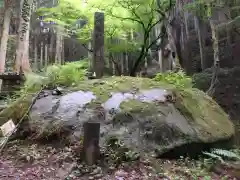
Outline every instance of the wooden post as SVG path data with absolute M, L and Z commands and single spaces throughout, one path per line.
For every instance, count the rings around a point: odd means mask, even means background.
M 104 13 L 100 12 L 95 12 L 94 17 L 94 22 L 93 41 L 93 70 L 96 74 L 96 78 L 100 78 L 103 76 L 104 70 Z
M 97 164 L 96 163 L 100 154 L 99 146 L 100 130 L 100 123 L 94 122 L 88 122 L 84 123 L 84 133 L 83 148 L 82 157 L 85 162 L 89 165 Z

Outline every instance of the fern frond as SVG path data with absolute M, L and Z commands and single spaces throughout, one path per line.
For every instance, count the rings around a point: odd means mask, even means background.
M 216 159 L 222 162 L 223 164 L 224 161 L 222 157 L 213 153 L 205 152 L 202 153 L 214 159 Z
M 215 154 L 229 158 L 231 158 L 235 159 L 240 160 L 240 156 L 237 154 L 231 151 L 222 149 L 212 149 L 212 151 L 211 152 Z

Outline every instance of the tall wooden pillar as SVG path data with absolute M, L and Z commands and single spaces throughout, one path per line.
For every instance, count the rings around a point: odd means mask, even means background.
M 95 12 L 94 17 L 94 23 L 93 42 L 93 64 L 92 62 L 93 68 L 94 73 L 95 71 L 96 77 L 96 78 L 100 78 L 103 76 L 104 70 L 104 13 L 100 12 Z

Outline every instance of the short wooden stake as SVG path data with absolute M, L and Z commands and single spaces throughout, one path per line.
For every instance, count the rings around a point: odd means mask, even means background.
M 99 159 L 100 153 L 99 145 L 100 131 L 100 123 L 94 122 L 88 122 L 84 123 L 84 133 L 83 148 L 82 157 L 85 162 L 89 165 L 91 165 L 96 164 L 98 159 Z

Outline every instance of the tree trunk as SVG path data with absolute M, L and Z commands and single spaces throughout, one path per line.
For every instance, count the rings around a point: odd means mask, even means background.
M 126 77 L 129 73 L 129 66 L 128 68 L 129 65 L 128 52 L 125 52 L 124 59 L 125 63 L 124 74 Z
M 213 46 L 214 54 L 214 64 L 212 70 L 212 78 L 210 87 L 207 92 L 207 93 L 209 96 L 213 96 L 213 95 L 215 91 L 216 86 L 218 82 L 218 79 L 217 78 L 220 67 L 219 51 L 218 40 L 218 34 L 216 30 L 216 26 L 213 21 L 214 20 L 210 20 L 210 24 L 212 33 Z
M 157 58 L 158 56 L 157 60 L 159 65 L 160 71 L 161 72 L 163 72 L 163 65 L 162 50 L 161 46 L 163 43 L 163 38 L 160 38 L 157 42 L 158 45 Z M 159 34 L 163 33 L 161 31 L 163 27 L 163 22 L 161 22 L 157 24 L 154 28 L 155 36 L 154 38 L 156 38 L 160 35 Z
M 128 75 L 129 69 L 128 65 L 129 67 L 129 62 L 128 55 L 129 53 L 128 52 L 127 45 L 125 50 L 124 55 L 123 59 L 124 57 L 124 63 L 125 61 L 124 66 L 124 74 L 125 76 Z M 127 41 L 130 39 L 127 33 L 126 36 L 128 36 L 128 38 L 129 39 L 125 40 L 126 46 L 127 44 Z
M 134 63 L 133 67 L 130 72 L 130 76 L 134 77 L 134 75 L 135 77 L 138 70 L 140 65 L 143 61 L 146 55 L 146 53 L 147 53 L 145 48 L 143 46 L 139 56 L 135 62 Z
M 50 28 L 50 41 L 49 54 L 48 52 L 49 56 L 49 61 L 50 63 L 54 63 L 55 61 L 54 57 L 55 59 L 55 57 L 53 49 L 55 48 L 53 48 L 56 40 L 55 41 L 55 36 L 54 32 L 52 28 Z
M 23 4 L 19 7 L 23 7 L 21 9 L 20 24 L 18 37 L 19 36 L 17 49 L 15 67 L 15 71 L 18 73 L 20 73 L 21 69 L 23 72 L 31 72 L 31 69 L 29 59 L 29 42 L 30 26 L 30 22 L 32 6 L 33 0 L 23 0 Z
M 185 28 L 187 39 L 188 41 L 189 37 L 189 32 L 188 28 L 189 24 L 188 26 L 189 13 L 185 11 L 184 14 L 184 22 Z
M 57 64 L 61 64 L 62 60 L 62 40 L 60 28 L 58 26 L 56 34 L 56 46 L 55 63 Z
M 40 69 L 39 67 L 40 71 L 43 67 L 43 54 L 44 50 L 43 41 L 41 38 L 40 49 Z
M 201 69 L 204 70 L 207 68 L 207 65 L 205 57 L 204 48 L 204 34 L 205 36 L 203 29 L 204 27 L 202 26 L 204 26 L 199 18 L 200 17 L 194 16 L 195 26 L 196 30 L 197 29 L 199 44 L 200 51 L 201 65 Z
M 44 53 L 45 51 L 44 58 L 44 65 L 46 69 L 48 65 L 48 44 L 45 44 L 45 49 Z
M 88 54 L 89 68 L 92 72 L 93 64 L 92 66 L 93 62 L 92 55 L 90 51 L 87 52 Z M 91 41 L 89 42 L 88 43 L 88 49 L 91 50 L 92 49 L 92 45 Z
M 9 30 L 11 18 L 11 9 L 10 5 L 11 1 L 7 0 L 5 0 L 4 9 L 4 15 L 2 31 L 1 37 L 0 52 L 0 73 L 4 73 L 5 69 L 6 55 L 7 50 L 7 46 L 9 35 Z
M 37 34 L 34 38 L 34 67 L 37 73 L 38 69 L 38 44 L 37 46 L 38 41 L 38 37 Z
M 64 37 L 65 36 L 61 36 L 62 52 L 61 50 L 62 54 L 60 55 L 62 55 L 61 59 L 61 63 L 62 65 L 65 64 L 65 47 L 64 49 L 65 45 L 64 42 L 65 44 Z
M 20 18 L 19 22 L 18 31 L 17 30 L 18 37 L 16 51 L 15 60 L 14 67 L 14 71 L 18 73 L 20 72 L 21 65 L 21 61 L 20 56 L 21 50 L 22 46 L 21 48 L 20 37 L 20 33 L 22 26 L 22 22 Z M 24 0 L 21 0 L 20 3 L 20 8 L 19 17 L 21 17 L 22 13 L 22 9 Z

